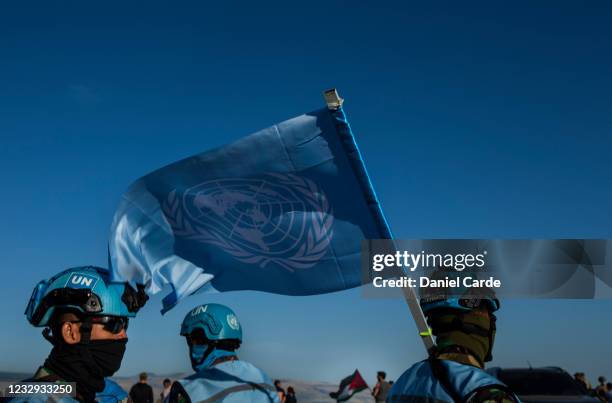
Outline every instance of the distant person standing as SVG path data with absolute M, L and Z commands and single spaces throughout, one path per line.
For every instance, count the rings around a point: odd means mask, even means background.
M 133 403 L 153 403 L 154 400 L 152 387 L 147 383 L 147 374 L 143 372 L 139 376 L 139 382 L 132 386 L 129 393 L 129 397 Z
M 612 403 L 612 383 L 610 382 L 609 381 L 606 385 L 606 389 L 605 396 L 607 399 L 607 403 Z
M 598 378 L 598 384 L 596 388 L 595 389 L 595 393 L 598 398 L 604 402 L 608 401 L 605 395 L 605 394 L 607 390 L 606 383 L 606 378 L 602 376 L 601 376 L 599 377 Z
M 163 402 L 169 394 L 171 389 L 172 383 L 170 379 L 167 378 L 163 380 L 163 388 L 161 393 L 160 394 L 161 401 Z
M 590 382 L 587 380 L 585 374 L 582 372 L 578 372 L 574 374 L 574 379 L 583 387 L 585 391 L 590 393 L 592 389 Z
M 387 398 L 388 393 L 391 387 L 391 386 L 385 379 L 387 374 L 383 371 L 379 371 L 377 374 L 377 382 L 372 392 L 372 396 L 373 396 L 376 402 L 385 402 Z
M 582 378 L 581 379 L 581 374 L 580 372 L 576 372 L 575 374 L 574 372 L 574 381 L 581 386 L 585 390 L 586 390 L 586 386 Z
M 282 387 L 281 381 L 279 380 L 275 380 L 274 383 L 274 385 L 280 401 L 280 403 L 286 403 L 286 395 L 285 391 Z
M 294 388 L 291 386 L 290 385 L 287 389 L 285 401 L 285 403 L 297 403 L 297 400 Z

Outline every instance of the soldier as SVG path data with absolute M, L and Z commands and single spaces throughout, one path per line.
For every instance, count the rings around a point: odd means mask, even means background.
M 234 312 L 228 307 L 218 304 L 207 304 L 196 307 L 187 314 L 182 324 L 180 334 L 185 337 L 189 348 L 191 364 L 195 374 L 173 383 L 168 400 L 170 402 L 213 402 L 222 401 L 226 403 L 235 402 L 279 402 L 272 380 L 261 370 L 251 364 L 239 359 L 236 353 L 242 342 L 242 328 Z
M 425 298 L 421 299 L 421 306 L 436 339 L 436 348 L 429 358 L 417 363 L 404 372 L 394 384 L 386 402 L 430 401 L 435 402 L 502 402 L 515 403 L 520 401 L 501 381 L 484 371 L 484 363 L 491 360 L 496 328 L 496 319 L 494 312 L 498 310 L 500 305 L 496 298 L 483 297 L 479 298 Z
M 120 367 L 126 346 L 128 322 L 144 304 L 148 298 L 141 287 L 135 291 L 128 283 L 115 283 L 110 281 L 109 272 L 105 269 L 89 266 L 68 269 L 40 283 L 35 287 L 25 312 L 28 320 L 33 326 L 44 327 L 43 336 L 54 346 L 45 362 L 27 382 L 76 382 L 76 400 L 83 402 L 93 402 L 97 398 L 96 394 L 100 393 L 100 399 L 106 401 L 121 400 L 126 396 L 124 391 L 117 385 L 105 379 L 115 373 Z M 65 397 L 62 401 L 75 401 Z

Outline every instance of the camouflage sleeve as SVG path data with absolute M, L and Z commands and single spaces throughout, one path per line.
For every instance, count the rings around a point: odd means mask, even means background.
M 478 389 L 471 394 L 466 400 L 467 403 L 520 403 L 520 401 L 515 394 L 508 389 L 500 386 L 491 386 L 479 389 Z

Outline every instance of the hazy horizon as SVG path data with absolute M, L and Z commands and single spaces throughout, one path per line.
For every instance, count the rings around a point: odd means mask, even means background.
M 323 107 L 322 91 L 335 86 L 346 100 L 344 106 L 390 226 L 397 238 L 612 238 L 612 118 L 612 42 L 612 2 L 494 3 L 482 1 L 468 4 L 449 2 L 427 4 L 387 3 L 380 5 L 341 2 L 208 4 L 126 3 L 7 3 L 0 14 L 0 136 L 1 211 L 0 254 L 5 278 L 0 284 L 0 314 L 4 321 L 0 335 L 0 367 L 31 373 L 41 364 L 51 348 L 39 329 L 29 326 L 23 313 L 35 283 L 68 267 L 107 264 L 107 241 L 112 217 L 121 195 L 132 181 L 163 165 L 227 143 L 280 121 Z M 426 354 L 404 301 L 363 299 L 358 288 L 331 294 L 308 297 L 289 297 L 253 292 L 238 292 L 190 297 L 164 316 L 159 315 L 161 295 L 156 295 L 130 324 L 128 348 L 119 376 L 143 371 L 186 373 L 190 369 L 186 345 L 178 333 L 184 314 L 198 303 L 219 302 L 234 308 L 245 332 L 240 357 L 264 369 L 272 377 L 337 382 L 358 367 L 368 383 L 383 369 L 394 379 Z M 503 300 L 498 316 L 498 331 L 491 366 L 559 365 L 571 373 L 581 371 L 593 379 L 600 375 L 612 378 L 612 367 L 603 357 L 611 356 L 612 300 Z

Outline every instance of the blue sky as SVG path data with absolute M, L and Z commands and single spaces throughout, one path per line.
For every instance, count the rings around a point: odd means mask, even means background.
M 6 4 L 0 14 L 0 178 L 2 183 L 0 253 L 5 280 L 0 283 L 0 370 L 31 372 L 42 362 L 51 346 L 26 322 L 23 312 L 34 284 L 64 268 L 84 264 L 106 265 L 106 243 L 112 215 L 123 190 L 134 180 L 155 168 L 231 141 L 282 120 L 322 107 L 322 90 L 337 87 L 393 231 L 400 238 L 612 238 L 612 75 L 612 6 L 606 1 L 568 2 L 492 2 L 411 4 L 391 1 L 374 7 L 371 2 L 241 3 L 228 4 L 135 2 L 77 2 Z M 128 349 L 120 375 L 130 375 L 143 370 L 166 373 L 189 370 L 186 347 L 178 334 L 180 321 L 191 306 L 210 300 L 234 307 L 246 331 L 242 357 L 264 368 L 273 377 L 336 381 L 358 367 L 371 383 L 376 370 L 386 369 L 392 379 L 425 354 L 402 300 L 365 300 L 357 289 L 316 297 L 285 297 L 247 291 L 191 298 L 162 318 L 157 297 L 131 325 Z M 612 377 L 612 367 L 601 357 L 609 357 L 612 301 L 502 300 L 494 366 L 559 365 L 572 372 L 583 370 L 592 379 L 601 374 Z

